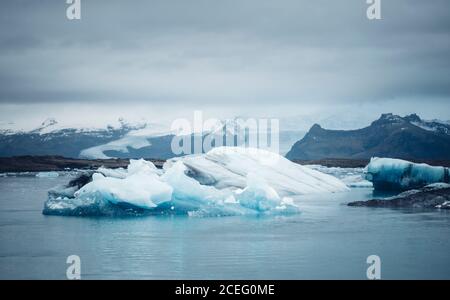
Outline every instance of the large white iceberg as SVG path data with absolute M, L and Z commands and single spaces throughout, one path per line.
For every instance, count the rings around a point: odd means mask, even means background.
M 161 213 L 215 215 L 228 215 L 286 213 L 299 212 L 290 196 L 313 193 L 348 191 L 345 184 L 336 178 L 291 162 L 278 155 L 264 150 L 234 147 L 218 147 L 205 154 L 188 156 L 167 161 L 162 170 L 158 170 L 152 163 L 144 160 L 131 160 L 127 169 L 112 170 L 101 168 L 92 175 L 92 181 L 84 185 L 70 196 L 71 188 L 61 190 L 65 191 L 59 194 L 53 190 L 44 207 L 44 214 L 75 215 L 108 215 L 125 212 L 138 213 Z
M 372 182 L 376 190 L 406 190 L 418 188 L 434 183 L 443 182 L 449 183 L 449 169 L 444 167 L 436 166 L 431 166 L 423 163 L 419 164 L 410 162 L 405 160 L 388 158 L 372 158 L 366 169 L 366 179 Z

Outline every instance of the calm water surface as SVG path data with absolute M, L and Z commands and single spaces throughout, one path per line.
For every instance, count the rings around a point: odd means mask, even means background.
M 0 177 L 0 279 L 66 279 L 66 257 L 75 253 L 81 257 L 82 279 L 299 279 L 365 279 L 367 266 L 366 257 L 373 254 L 381 256 L 382 269 L 381 274 L 384 279 L 450 279 L 450 212 L 414 212 L 401 210 L 348 207 L 344 203 L 371 198 L 371 189 L 355 189 L 348 193 L 298 198 L 302 210 L 301 214 L 290 216 L 201 218 L 177 216 L 125 218 L 86 218 L 45 216 L 41 213 L 48 189 L 57 184 L 67 182 L 69 178 Z

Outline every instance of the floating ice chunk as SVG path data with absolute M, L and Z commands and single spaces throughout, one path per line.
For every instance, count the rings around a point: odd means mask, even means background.
M 369 181 L 365 179 L 360 175 L 350 175 L 343 178 L 342 177 L 342 181 L 349 187 L 354 188 L 372 188 L 373 186 L 372 182 Z
M 50 171 L 52 172 L 40 172 L 36 174 L 36 177 L 43 178 L 55 178 L 59 176 L 59 174 L 60 173 L 56 172 Z
M 348 191 L 344 183 L 333 177 L 295 164 L 280 156 L 266 151 L 253 149 L 249 151 L 237 148 L 222 149 L 216 148 L 206 154 L 185 157 L 168 161 L 164 166 L 164 171 L 159 170 L 150 162 L 143 160 L 131 160 L 127 170 L 109 170 L 102 168 L 88 178 L 84 177 L 74 180 L 66 188 L 72 188 L 65 193 L 50 194 L 44 209 L 44 214 L 75 215 L 117 215 L 122 208 L 125 212 L 154 213 L 181 214 L 208 216 L 291 213 L 299 211 L 293 200 L 285 196 L 310 193 Z M 73 189 L 80 183 L 85 183 L 71 196 Z M 61 195 L 69 197 L 61 199 Z
M 418 164 L 403 160 L 387 158 L 372 158 L 369 164 L 366 168 L 366 179 L 372 182 L 376 190 L 405 190 L 419 188 L 433 183 L 442 182 L 449 182 L 449 169 L 444 167 L 436 167 L 425 164 Z
M 305 165 L 305 167 L 325 173 L 333 176 L 339 179 L 346 184 L 349 188 L 373 188 L 373 184 L 369 181 L 365 179 L 364 168 L 350 168 L 332 167 L 328 167 L 320 165 Z
M 353 188 L 373 188 L 373 183 L 367 180 L 361 180 L 363 181 L 349 182 L 346 183 L 348 187 Z
M 434 208 L 443 209 L 450 209 L 450 201 L 446 201 L 441 204 L 439 205 L 434 206 L 436 207 Z

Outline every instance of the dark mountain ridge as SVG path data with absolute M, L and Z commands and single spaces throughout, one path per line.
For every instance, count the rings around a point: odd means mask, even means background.
M 317 124 L 313 125 L 304 138 L 294 144 L 286 156 L 290 160 L 305 160 L 331 158 L 365 159 L 376 156 L 409 159 L 450 159 L 450 125 L 436 121 L 425 121 L 415 114 L 404 117 L 391 114 L 383 114 L 380 118 L 367 127 L 354 130 L 327 130 Z

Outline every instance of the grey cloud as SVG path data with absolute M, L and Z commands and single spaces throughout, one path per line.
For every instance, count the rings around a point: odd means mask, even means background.
M 238 106 L 276 103 L 289 106 L 313 103 L 318 105 L 384 102 L 393 99 L 427 99 L 428 103 L 448 101 L 450 96 L 450 2 L 446 0 L 425 1 L 415 0 L 382 1 L 382 21 L 368 21 L 365 16 L 366 0 L 335 1 L 331 0 L 295 0 L 230 0 L 226 1 L 188 0 L 132 1 L 94 0 L 82 1 L 82 21 L 68 21 L 65 17 L 66 1 L 2 1 L 0 15 L 0 104 L 23 103 L 101 103 L 125 101 L 138 103 L 176 105 L 184 103 L 212 106 L 227 103 Z

